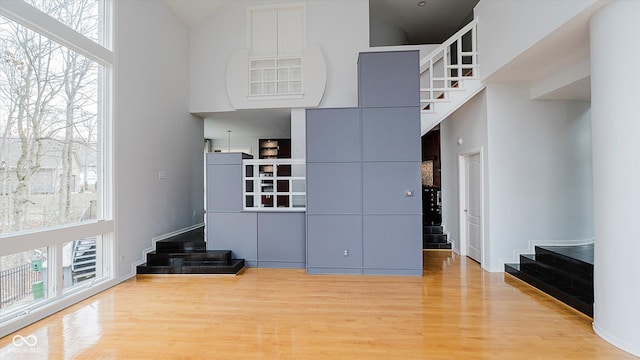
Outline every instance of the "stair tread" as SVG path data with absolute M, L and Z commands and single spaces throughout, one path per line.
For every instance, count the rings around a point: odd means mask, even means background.
M 546 262 L 539 260 L 539 257 L 533 254 L 528 254 L 524 255 L 520 255 L 522 258 L 530 260 L 534 262 L 538 265 L 545 268 L 550 270 L 559 272 L 568 276 L 582 280 L 588 282 L 593 282 L 593 274 L 586 273 L 576 268 L 571 268 L 554 266 L 554 264 L 550 264 Z
M 524 272 L 542 280 L 557 288 L 563 288 L 567 292 L 578 295 L 583 295 L 589 297 L 593 297 L 593 278 L 586 276 L 578 271 L 568 271 L 562 268 L 556 268 L 551 265 L 539 262 L 535 260 L 535 255 L 520 255 L 520 271 Z
M 149 252 L 148 254 L 153 255 L 158 255 L 169 256 L 176 255 L 174 256 L 186 255 L 201 254 L 222 255 L 230 254 L 232 250 L 201 250 L 203 251 L 191 252 L 178 252 L 180 251 L 172 252 L 161 252 L 159 253 L 156 251 Z

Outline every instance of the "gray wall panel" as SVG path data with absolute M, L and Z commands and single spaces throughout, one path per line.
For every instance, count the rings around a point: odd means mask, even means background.
M 397 52 L 382 52 L 360 53 L 358 63 L 359 101 L 359 107 L 383 107 L 406 106 L 419 106 L 419 51 L 399 51 Z
M 307 110 L 306 117 L 306 132 L 307 136 L 306 141 L 307 150 L 306 157 L 307 162 L 314 162 L 318 161 L 327 162 L 352 162 L 361 160 L 360 123 L 360 112 L 358 108 L 345 108 L 341 109 L 313 109 Z
M 361 163 L 307 163 L 307 214 L 360 214 L 362 211 L 362 167 Z
M 314 215 L 307 215 L 307 244 L 308 248 L 307 263 L 308 268 L 320 267 L 327 268 L 362 268 L 362 217 L 359 215 L 338 215 L 334 216 Z M 346 249 L 348 252 L 348 256 L 343 255 Z
M 232 250 L 234 258 L 242 258 L 250 262 L 257 262 L 257 213 L 221 213 L 207 214 L 207 250 Z
M 243 209 L 242 198 L 242 165 L 207 165 L 207 212 L 238 212 Z
M 362 123 L 363 161 L 421 161 L 421 155 L 420 116 L 419 107 L 406 107 L 402 108 L 368 108 L 362 109 Z
M 420 162 L 368 162 L 363 164 L 363 214 L 421 214 L 422 210 L 421 173 Z M 405 193 L 412 190 L 413 196 L 409 197 Z
M 365 269 L 422 269 L 422 220 L 420 215 L 409 216 L 405 215 L 400 216 L 386 215 L 382 216 L 374 215 L 364 215 L 363 220 L 363 261 Z
M 234 165 L 241 164 L 242 159 L 251 159 L 254 157 L 250 155 L 242 153 L 206 153 L 206 161 L 207 165 Z
M 258 254 L 259 264 L 269 265 L 262 262 L 304 263 L 306 260 L 305 217 L 304 213 L 264 213 L 258 213 Z

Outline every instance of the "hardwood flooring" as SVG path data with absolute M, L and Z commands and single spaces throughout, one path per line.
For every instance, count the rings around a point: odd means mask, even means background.
M 634 357 L 612 346 L 593 333 L 591 319 L 506 274 L 485 272 L 472 260 L 460 257 L 448 251 L 425 251 L 424 277 L 306 275 L 303 270 L 269 269 L 247 269 L 238 276 L 218 275 L 151 275 L 139 276 L 32 325 L 0 340 L 0 359 L 351 359 L 630 359 Z M 37 345 L 27 349 L 11 343 L 15 335 L 37 337 Z

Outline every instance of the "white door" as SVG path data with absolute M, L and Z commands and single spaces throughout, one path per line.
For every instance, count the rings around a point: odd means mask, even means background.
M 480 154 L 476 154 L 465 157 L 465 169 L 466 177 L 465 181 L 466 193 L 465 207 L 466 221 L 466 235 L 467 255 L 474 260 L 480 263 L 482 258 L 481 229 L 481 211 L 482 207 L 481 194 L 481 167 Z

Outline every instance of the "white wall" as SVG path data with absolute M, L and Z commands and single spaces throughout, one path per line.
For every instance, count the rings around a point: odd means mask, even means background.
M 153 237 L 203 222 L 203 122 L 188 113 L 189 95 L 189 29 L 175 17 L 164 2 L 152 0 L 116 1 L 116 31 L 114 46 L 116 58 L 115 69 L 115 107 L 114 117 L 115 127 L 114 139 L 115 204 L 117 277 L 126 276 L 132 272 L 132 263 L 142 259 L 142 250 L 151 247 Z M 159 171 L 166 172 L 166 179 L 160 180 L 158 176 Z
M 459 187 L 458 164 L 458 154 L 482 148 L 484 153 L 484 175 L 488 174 L 487 161 L 488 144 L 487 135 L 487 125 L 486 92 L 482 91 L 474 97 L 441 123 L 441 169 L 443 222 L 445 231 L 449 233 L 450 238 L 454 243 L 454 250 L 460 252 L 459 213 L 459 200 L 458 191 Z M 488 182 L 485 178 L 485 205 L 485 224 L 489 224 L 488 220 L 489 216 L 488 207 L 489 198 L 488 193 Z M 488 226 L 485 225 L 484 230 L 485 244 L 490 239 Z M 463 142 L 460 146 L 457 142 L 459 137 Z
M 473 11 L 478 19 L 478 48 L 481 53 L 481 77 L 486 78 L 567 21 L 595 4 L 606 0 L 500 0 L 481 0 Z
M 212 139 L 212 151 L 216 150 L 220 150 L 223 152 L 227 152 L 230 147 L 231 152 L 239 152 L 241 151 L 253 155 L 257 159 L 259 155 L 259 138 L 255 137 L 246 137 L 240 138 L 236 137 L 232 137 L 230 145 L 228 139 Z M 267 135 L 266 138 L 270 138 Z
M 593 242 L 593 189 L 592 180 L 590 103 L 577 101 L 530 101 L 528 83 L 492 83 L 487 86 L 487 127 L 489 144 L 488 159 L 490 207 L 490 255 L 488 267 L 491 271 L 503 271 L 503 262 L 517 262 L 517 251 L 528 252 L 537 244 L 567 245 Z
M 388 22 L 371 19 L 370 26 L 370 42 L 371 46 L 384 46 L 403 45 L 408 43 L 408 35 L 403 29 L 396 25 Z
M 535 244 L 567 245 L 593 242 L 593 189 L 592 180 L 590 103 L 577 101 L 532 101 L 529 97 L 529 86 L 525 83 L 491 83 L 480 93 L 441 123 L 443 222 L 452 239 L 456 250 L 460 250 L 458 180 L 458 154 L 482 148 L 484 155 L 484 242 L 485 262 L 482 266 L 491 271 L 503 271 L 504 262 L 517 262 L 517 254 L 532 252 Z M 462 145 L 457 144 L 458 137 L 463 139 Z
M 320 107 L 344 107 L 357 105 L 357 57 L 359 52 L 367 49 L 369 41 L 368 0 L 325 0 L 321 1 L 307 1 L 307 45 L 320 47 L 326 59 L 327 71 L 327 81 L 325 94 L 321 102 Z M 227 96 L 225 85 L 227 63 L 233 51 L 247 47 L 247 5 L 265 4 L 263 1 L 249 0 L 235 0 L 227 3 L 202 23 L 191 30 L 191 61 L 190 66 L 191 92 L 190 111 L 197 113 L 216 112 L 233 110 Z M 300 2 L 306 1 L 296 1 L 284 0 L 279 3 Z
M 594 293 L 594 320 L 593 327 L 597 334 L 614 345 L 640 358 L 640 292 L 637 277 L 640 272 L 640 263 L 637 258 L 640 248 L 640 228 L 638 224 L 638 204 L 640 200 L 640 169 L 638 165 L 640 122 L 638 118 L 638 74 L 629 76 L 628 69 L 635 67 L 640 56 L 640 48 L 628 45 L 640 34 L 640 24 L 637 16 L 640 12 L 640 1 L 615 1 L 603 9 L 591 19 L 590 29 L 591 49 L 594 192 L 595 244 Z

